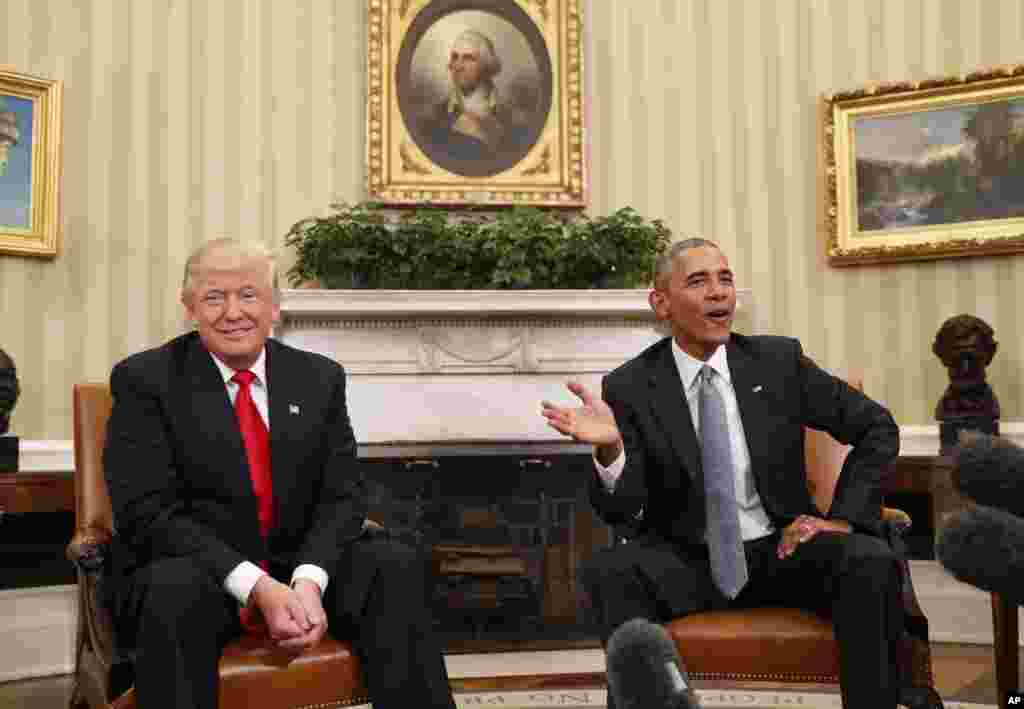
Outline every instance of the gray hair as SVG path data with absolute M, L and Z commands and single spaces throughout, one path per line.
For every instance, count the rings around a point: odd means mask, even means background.
M 186 261 L 182 284 L 182 297 L 188 297 L 205 271 L 211 267 L 231 270 L 243 268 L 257 260 L 266 263 L 268 282 L 274 292 L 275 302 L 279 297 L 278 275 L 276 268 L 274 253 L 266 246 L 257 242 L 245 242 L 234 238 L 226 237 L 209 241 L 194 250 Z
M 453 48 L 461 43 L 469 44 L 479 53 L 483 77 L 489 79 L 501 71 L 502 63 L 495 50 L 491 39 L 477 30 L 468 29 L 460 33 L 453 44 Z
M 720 251 L 720 247 L 712 241 L 699 237 L 691 237 L 674 243 L 658 257 L 655 266 L 655 287 L 661 288 L 665 286 L 665 282 L 669 279 L 674 271 L 677 260 L 681 255 L 692 248 L 711 247 Z

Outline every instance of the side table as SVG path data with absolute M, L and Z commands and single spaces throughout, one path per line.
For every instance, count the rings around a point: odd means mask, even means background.
M 74 485 L 72 471 L 65 472 L 20 472 L 0 474 L 0 513 L 18 513 L 74 511 Z

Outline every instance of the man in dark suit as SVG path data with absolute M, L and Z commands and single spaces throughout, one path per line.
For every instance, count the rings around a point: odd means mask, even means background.
M 427 609 L 426 566 L 413 550 L 363 530 L 366 513 L 364 482 L 356 461 L 356 444 L 346 408 L 344 369 L 332 360 L 269 340 L 272 323 L 279 315 L 274 264 L 266 249 L 224 238 L 200 247 L 187 261 L 181 301 L 198 330 L 120 362 L 110 375 L 113 404 L 103 460 L 117 527 L 108 595 L 118 639 L 133 659 L 138 704 L 144 707 L 215 708 L 217 700 L 217 663 L 224 644 L 243 630 L 265 634 L 281 651 L 296 654 L 319 643 L 329 624 L 336 635 L 354 639 L 374 705 L 381 709 L 454 708 L 444 664 Z
M 544 403 L 543 412 L 554 429 L 595 446 L 596 473 L 591 484 L 591 503 L 606 521 L 628 531 L 629 541 L 598 552 L 585 566 L 580 576 L 593 601 L 606 639 L 617 626 L 633 617 L 664 620 L 708 609 L 783 604 L 830 610 L 840 648 L 842 696 L 847 709 L 895 709 L 899 687 L 893 648 L 902 631 L 899 564 L 882 537 L 880 476 L 899 450 L 898 430 L 888 410 L 817 367 L 791 338 L 746 337 L 730 332 L 737 298 L 729 261 L 714 243 L 699 238 L 677 242 L 659 261 L 650 303 L 659 319 L 671 325 L 673 337 L 660 341 L 605 377 L 601 400 L 575 382 L 568 386 L 584 403 L 579 409 Z M 853 448 L 842 468 L 831 510 L 822 518 L 810 498 L 804 464 L 804 426 L 824 430 Z

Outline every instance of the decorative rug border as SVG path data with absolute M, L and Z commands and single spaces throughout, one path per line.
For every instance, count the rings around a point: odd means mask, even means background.
M 605 709 L 607 700 L 606 689 L 601 686 L 557 689 L 539 688 L 534 689 L 508 690 L 459 691 L 456 695 L 457 709 L 472 709 L 492 707 L 503 707 L 507 709 Z M 703 709 L 789 709 L 793 707 L 802 707 L 806 709 L 842 709 L 839 694 L 783 689 L 749 690 L 745 689 L 698 689 L 697 693 Z M 944 700 L 945 709 L 996 709 L 996 705 Z M 355 709 L 364 708 L 369 709 L 370 705 L 360 705 Z

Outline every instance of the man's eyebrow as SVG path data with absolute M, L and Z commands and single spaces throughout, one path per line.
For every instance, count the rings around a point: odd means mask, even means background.
M 695 277 L 707 277 L 713 272 L 709 269 L 702 269 L 685 274 L 685 279 L 688 280 Z M 716 271 L 719 275 L 730 276 L 734 275 L 731 269 L 727 268 L 724 268 Z

